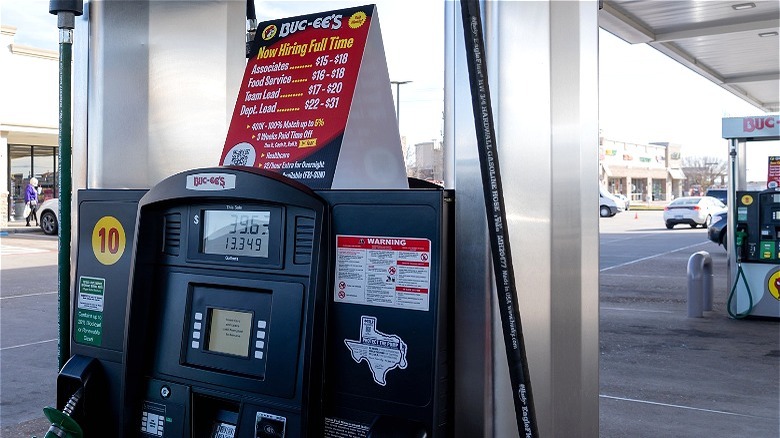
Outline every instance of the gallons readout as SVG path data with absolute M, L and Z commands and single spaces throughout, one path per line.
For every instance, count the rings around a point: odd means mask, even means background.
M 220 254 L 224 255 L 258 257 L 267 258 L 269 249 L 268 236 L 268 229 L 270 221 L 270 211 L 242 211 L 220 210 L 206 210 L 204 216 L 203 252 L 207 254 Z

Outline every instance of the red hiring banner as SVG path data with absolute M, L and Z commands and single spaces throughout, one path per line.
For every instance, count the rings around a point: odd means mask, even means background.
M 329 187 L 332 180 L 357 81 L 374 6 L 365 6 L 265 22 L 260 24 L 250 54 L 220 161 L 224 165 L 252 166 L 278 172 L 316 188 Z

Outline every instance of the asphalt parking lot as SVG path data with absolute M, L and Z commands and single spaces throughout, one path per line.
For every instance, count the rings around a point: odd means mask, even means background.
M 728 292 L 726 251 L 706 239 L 706 230 L 681 226 L 666 231 L 659 211 L 628 211 L 611 218 L 600 218 L 600 437 L 780 437 L 780 326 L 777 320 L 730 320 L 725 308 Z M 40 409 L 54 402 L 56 367 L 56 239 L 38 234 L 2 236 L 2 275 L 0 349 L 0 437 L 5 438 L 29 438 L 34 434 L 41 438 L 48 427 Z M 686 260 L 696 251 L 708 251 L 713 259 L 715 289 L 713 311 L 704 313 L 704 318 L 687 318 Z
M 723 248 L 707 240 L 706 230 L 679 226 L 671 230 L 665 230 L 661 212 L 629 211 L 600 221 L 600 437 L 780 437 L 780 327 L 777 320 L 731 320 L 726 311 L 729 288 L 727 277 L 727 255 Z M 713 311 L 704 313 L 704 318 L 687 318 L 687 260 L 696 251 L 706 251 L 712 256 L 714 280 Z

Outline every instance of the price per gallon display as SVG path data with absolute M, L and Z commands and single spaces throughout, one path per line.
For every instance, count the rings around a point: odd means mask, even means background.
M 258 167 L 279 172 L 296 179 L 318 179 L 333 173 L 353 98 L 369 30 L 373 6 L 365 6 L 265 22 L 258 25 L 258 36 L 254 42 L 234 111 L 221 160 L 223 165 L 235 164 Z M 254 157 L 254 162 L 250 162 L 243 157 Z M 234 164 L 236 156 L 241 160 Z

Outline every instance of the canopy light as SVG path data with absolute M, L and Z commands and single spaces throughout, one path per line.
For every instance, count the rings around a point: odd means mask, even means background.
M 755 3 L 750 2 L 748 3 L 744 3 L 732 5 L 733 10 L 744 10 L 754 8 L 756 7 Z

